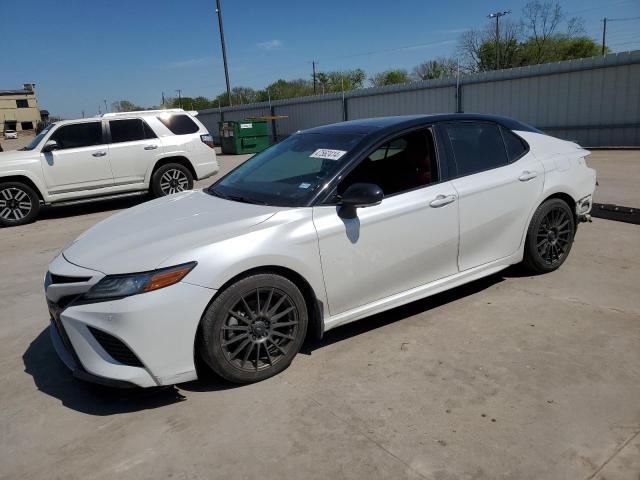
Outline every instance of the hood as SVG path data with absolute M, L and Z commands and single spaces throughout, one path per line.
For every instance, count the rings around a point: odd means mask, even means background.
M 19 162 L 25 160 L 30 160 L 34 158 L 38 158 L 39 154 L 38 152 L 31 151 L 13 150 L 8 151 L 0 152 L 0 167 L 8 163 Z
M 213 243 L 242 233 L 269 218 L 282 208 L 229 201 L 209 195 L 201 190 L 185 192 L 150 201 L 123 211 L 93 226 L 62 251 L 64 256 L 71 263 L 108 274 L 132 273 L 153 270 L 170 257 L 189 249 Z

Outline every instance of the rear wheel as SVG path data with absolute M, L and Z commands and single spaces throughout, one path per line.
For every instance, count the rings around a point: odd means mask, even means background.
M 171 163 L 159 167 L 154 173 L 151 180 L 151 189 L 154 196 L 159 197 L 192 189 L 194 182 L 193 176 L 187 167 L 177 163 Z
M 553 271 L 560 267 L 566 259 L 571 249 L 575 233 L 575 222 L 572 210 L 565 201 L 555 198 L 546 201 L 538 207 L 532 218 L 527 234 L 523 263 L 527 268 L 536 273 L 545 273 Z
M 275 375 L 287 368 L 299 350 L 305 338 L 308 320 L 306 306 L 303 295 L 294 283 L 283 277 L 273 274 L 257 274 L 242 279 L 224 290 L 207 309 L 201 322 L 202 336 L 200 354 L 206 363 L 220 376 L 232 382 L 245 383 L 260 381 Z
M 40 207 L 40 201 L 36 192 L 29 186 L 19 182 L 8 182 L 4 183 L 0 183 L 0 226 L 5 227 L 22 225 L 32 222 L 37 218 Z

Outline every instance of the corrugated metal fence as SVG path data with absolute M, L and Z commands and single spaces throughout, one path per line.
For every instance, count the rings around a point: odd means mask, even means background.
M 217 122 L 221 120 L 236 120 L 254 116 L 271 115 L 284 115 L 288 118 L 270 122 L 269 129 L 273 139 L 280 139 L 300 130 L 320 125 L 361 118 L 392 115 L 457 112 L 493 113 L 514 117 L 558 137 L 575 141 L 585 146 L 640 146 L 640 50 L 591 58 L 460 76 L 458 87 L 455 78 L 427 81 L 408 84 L 299 98 L 200 111 L 199 118 L 219 141 Z

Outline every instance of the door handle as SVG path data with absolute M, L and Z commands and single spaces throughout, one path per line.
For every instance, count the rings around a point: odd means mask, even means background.
M 517 178 L 521 181 L 527 181 L 536 178 L 538 174 L 536 171 L 523 171 L 521 175 Z
M 105 151 L 100 151 L 93 153 L 92 156 L 97 157 L 102 157 L 107 155 L 107 152 Z
M 453 202 L 457 199 L 456 195 L 438 195 L 435 199 L 430 202 L 430 206 L 434 208 L 438 208 L 444 206 Z
M 153 150 L 158 148 L 157 145 L 149 145 L 144 147 L 145 150 Z

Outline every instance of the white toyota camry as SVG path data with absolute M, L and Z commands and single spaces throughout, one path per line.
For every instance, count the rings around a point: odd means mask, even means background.
M 584 163 L 588 151 L 509 118 L 474 114 L 447 114 L 381 118 L 346 122 L 299 132 L 250 159 L 207 189 L 178 193 L 133 207 L 95 225 L 62 251 L 51 263 L 45 278 L 45 293 L 52 319 L 51 334 L 56 351 L 77 377 L 111 385 L 145 387 L 178 383 L 198 378 L 194 361 L 199 357 L 222 377 L 234 382 L 253 382 L 278 374 L 290 364 L 307 335 L 320 336 L 331 328 L 467 283 L 521 262 L 536 273 L 556 270 L 569 255 L 578 223 L 588 219 L 597 175 Z

